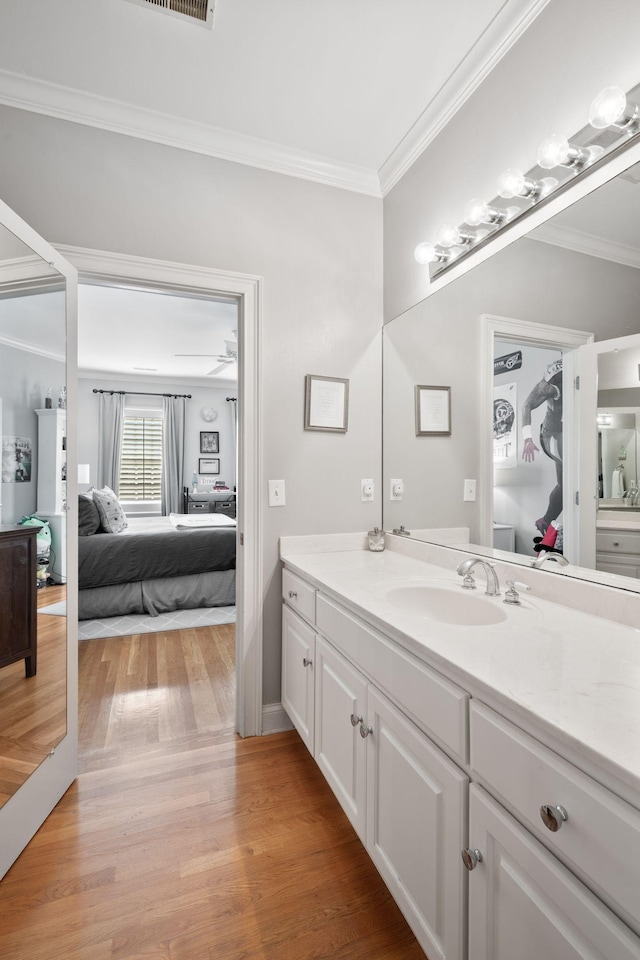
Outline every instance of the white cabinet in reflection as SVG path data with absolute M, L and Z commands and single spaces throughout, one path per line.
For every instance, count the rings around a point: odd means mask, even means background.
M 51 533 L 51 559 L 49 567 L 49 576 L 56 583 L 66 583 L 66 521 L 67 499 L 67 462 L 66 437 L 67 413 L 65 409 L 53 408 L 35 410 L 38 417 L 38 465 L 37 488 L 37 513 L 40 518 L 48 521 Z

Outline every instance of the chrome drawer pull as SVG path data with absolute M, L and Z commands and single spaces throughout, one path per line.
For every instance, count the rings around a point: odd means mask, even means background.
M 363 717 L 361 716 L 356 716 L 353 712 L 350 716 L 350 721 L 352 726 L 355 727 L 359 724 L 363 722 Z
M 362 721 L 360 724 L 360 736 L 365 739 L 371 734 L 373 734 L 373 728 L 370 726 L 365 726 Z
M 461 855 L 465 867 L 468 871 L 472 871 L 483 858 L 480 850 L 476 848 L 467 848 L 462 850 Z
M 305 657 L 303 659 L 303 666 L 305 667 L 312 666 L 312 660 Z
M 288 593 L 289 598 L 292 599 L 297 599 L 297 592 L 290 590 Z
M 543 822 L 548 829 L 553 832 L 557 832 L 561 827 L 563 822 L 567 821 L 568 817 L 566 809 L 559 805 L 554 806 L 548 805 L 543 805 L 540 809 L 540 815 Z

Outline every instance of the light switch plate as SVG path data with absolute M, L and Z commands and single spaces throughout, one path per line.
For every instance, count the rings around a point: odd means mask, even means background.
M 375 489 L 374 483 L 372 479 L 361 479 L 361 500 L 364 502 L 373 501 Z
M 395 501 L 400 501 L 403 499 L 404 489 L 404 483 L 402 479 L 390 479 L 390 500 Z
M 278 480 L 268 480 L 269 502 L 269 506 L 273 507 L 284 506 L 286 502 L 285 495 L 285 481 L 282 479 Z
M 477 481 L 474 479 L 464 479 L 464 490 L 463 501 L 476 501 L 476 493 Z

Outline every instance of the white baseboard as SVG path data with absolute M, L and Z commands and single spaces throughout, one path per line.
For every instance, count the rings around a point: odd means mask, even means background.
M 281 703 L 263 704 L 262 711 L 262 735 L 268 735 L 293 729 L 293 725 Z

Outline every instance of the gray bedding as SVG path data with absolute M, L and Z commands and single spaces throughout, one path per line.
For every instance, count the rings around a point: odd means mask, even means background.
M 80 590 L 78 598 L 79 620 L 101 619 L 132 614 L 146 614 L 154 616 L 176 610 L 235 605 L 236 572 L 231 570 L 136 582 L 127 584 L 110 585 Z
M 176 529 L 167 517 L 151 518 L 132 518 L 125 530 L 117 534 L 101 533 L 79 538 L 79 590 L 167 578 L 183 577 L 217 571 L 235 570 L 236 546 L 236 526 L 206 528 Z

